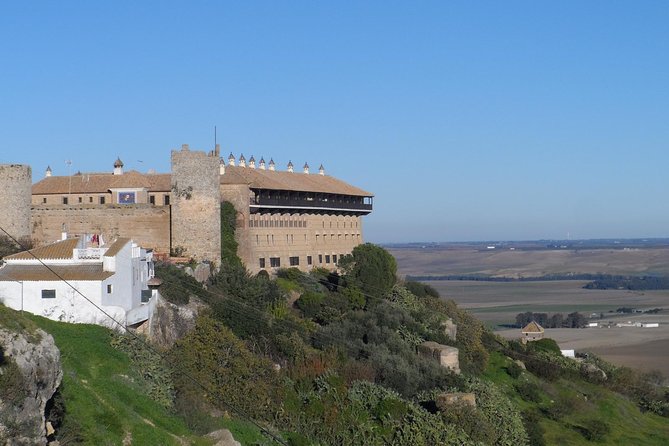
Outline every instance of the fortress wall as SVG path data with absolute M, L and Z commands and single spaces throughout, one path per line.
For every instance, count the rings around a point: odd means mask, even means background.
M 0 226 L 14 238 L 19 239 L 30 237 L 30 211 L 32 178 L 32 172 L 30 166 L 15 164 L 0 164 Z M 0 231 L 0 235 L 7 235 Z
M 219 158 L 200 151 L 190 151 L 185 144 L 180 151 L 173 151 L 171 156 L 172 170 L 171 182 L 172 186 L 172 250 L 183 247 L 185 256 L 191 256 L 197 260 L 208 260 L 219 263 L 221 253 L 220 246 L 221 242 L 220 231 L 220 197 Z
M 133 205 L 32 205 L 32 236 L 36 245 L 43 245 L 60 239 L 64 223 L 69 235 L 102 234 L 106 243 L 117 237 L 130 237 L 141 246 L 152 248 L 159 252 L 168 253 L 170 248 L 170 206 L 154 206 L 143 204 Z
M 289 257 L 299 257 L 299 269 L 307 271 L 315 267 L 335 268 L 334 255 L 339 260 L 342 255 L 350 254 L 354 247 L 362 243 L 362 219 L 358 216 L 330 215 L 297 213 L 285 213 L 281 214 L 253 214 L 245 222 L 245 236 L 248 246 L 247 257 L 243 259 L 249 270 L 255 274 L 260 270 L 259 259 L 265 258 L 266 269 L 271 272 L 270 257 L 280 257 L 281 267 L 291 267 Z M 312 265 L 307 264 L 307 256 L 312 256 Z

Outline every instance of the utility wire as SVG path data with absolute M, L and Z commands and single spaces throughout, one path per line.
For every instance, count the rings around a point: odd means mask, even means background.
M 118 321 L 98 305 L 82 293 L 75 287 L 45 263 L 30 250 L 25 248 L 23 244 L 10 234 L 0 225 L 0 230 L 10 239 L 23 250 L 27 252 L 43 266 L 74 291 L 122 329 L 125 333 L 129 334 L 144 345 L 148 349 L 152 352 L 162 357 L 160 353 L 152 346 L 139 336 L 126 328 L 125 325 Z M 287 446 L 289 444 L 271 432 L 254 420 L 242 410 L 229 403 L 222 401 L 216 401 L 222 405 L 224 409 L 230 410 L 254 425 L 265 435 L 277 443 Z M 211 393 L 211 389 L 178 366 L 175 371 L 187 378 L 199 387 L 206 393 Z M 175 363 L 180 364 L 176 360 Z

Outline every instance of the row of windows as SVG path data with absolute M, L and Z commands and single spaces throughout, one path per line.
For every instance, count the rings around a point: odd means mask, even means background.
M 264 237 L 256 233 L 256 245 L 260 245 L 264 243 L 268 245 L 275 245 L 275 238 L 274 234 L 265 234 Z M 329 234 L 329 240 L 333 241 L 336 240 L 341 242 L 342 238 L 345 242 L 349 240 L 349 234 L 339 234 Z M 315 241 L 317 244 L 321 242 L 321 240 L 325 243 L 328 239 L 328 234 L 323 234 L 321 239 L 321 234 L 315 234 Z M 286 244 L 295 244 L 295 234 L 286 234 Z M 360 234 L 350 234 L 350 240 L 360 240 Z M 303 234 L 304 242 L 308 242 L 308 238 L 307 234 Z
M 92 197 L 94 196 L 88 196 L 88 203 L 90 204 L 94 203 L 94 200 L 97 201 L 97 204 L 106 204 L 106 197 L 104 196 Z M 163 195 L 162 200 L 164 205 L 170 205 L 170 195 Z M 156 202 L 156 195 L 149 195 L 149 203 L 155 206 Z M 66 205 L 69 204 L 69 196 L 62 196 L 62 204 Z M 85 197 L 80 196 L 77 197 L 78 203 L 83 204 Z M 43 196 L 42 200 L 42 204 L 47 204 L 47 198 Z
M 359 227 L 358 226 L 358 222 L 357 219 L 354 223 L 354 221 L 350 221 L 349 224 L 349 228 L 353 228 L 355 222 L 355 228 Z M 333 223 L 331 220 L 329 223 L 329 228 L 333 228 Z M 342 227 L 346 229 L 346 221 L 345 221 L 343 222 L 342 223 Z M 322 227 L 325 228 L 326 227 L 325 222 L 323 219 L 322 223 Z M 336 221 L 336 228 L 339 228 L 339 221 Z
M 293 228 L 291 227 L 300 228 L 307 228 L 307 220 L 279 219 L 252 219 L 248 221 L 250 227 L 262 227 Z
M 337 264 L 338 260 L 345 256 L 342 254 L 338 255 L 320 254 L 318 256 L 318 264 Z M 281 257 L 269 257 L 269 266 L 273 268 L 277 268 L 281 267 Z M 300 265 L 300 256 L 290 256 L 288 259 L 290 267 L 295 267 Z M 259 267 L 262 269 L 266 268 L 267 263 L 265 257 L 259 257 Z M 306 265 L 313 265 L 313 258 L 311 255 L 307 255 L 305 261 L 306 259 Z

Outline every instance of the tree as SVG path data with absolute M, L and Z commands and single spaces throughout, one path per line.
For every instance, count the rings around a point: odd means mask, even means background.
M 339 266 L 344 271 L 347 284 L 352 284 L 357 286 L 365 295 L 380 298 L 384 297 L 392 288 L 396 282 L 396 273 L 397 267 L 395 258 L 384 249 L 376 245 L 370 243 L 366 243 L 357 246 L 353 249 L 352 254 L 344 256 L 340 261 Z

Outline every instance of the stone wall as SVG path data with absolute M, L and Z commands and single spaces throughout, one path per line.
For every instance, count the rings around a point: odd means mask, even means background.
M 43 245 L 60 239 L 64 223 L 69 234 L 74 236 L 88 234 L 102 234 L 106 243 L 118 237 L 130 237 L 141 246 L 152 248 L 158 252 L 168 253 L 170 246 L 170 206 L 154 206 L 143 204 L 132 205 L 32 205 L 32 236 L 36 245 Z
M 221 254 L 220 219 L 220 203 L 221 199 L 219 169 L 220 162 L 218 157 L 199 151 L 190 151 L 185 144 L 180 151 L 173 151 L 171 156 L 172 170 L 171 182 L 172 186 L 172 250 L 183 249 L 183 255 L 192 257 L 199 261 L 207 260 L 219 263 Z
M 459 359 L 459 351 L 457 348 L 436 343 L 432 341 L 427 341 L 417 346 L 419 356 L 420 355 L 436 362 L 443 367 L 452 370 L 455 374 L 460 374 Z
M 30 228 L 30 212 L 32 177 L 31 166 L 14 164 L 0 164 L 0 226 L 14 238 L 19 239 L 30 237 L 31 233 Z M 0 235 L 6 235 L 4 232 L 0 231 Z
M 261 270 L 260 259 L 265 259 L 265 270 L 272 272 L 278 269 L 270 267 L 270 258 L 279 258 L 281 267 L 295 266 L 304 271 L 317 267 L 336 268 L 335 255 L 338 261 L 342 255 L 350 254 L 355 246 L 363 243 L 362 232 L 362 217 L 356 216 L 319 214 L 302 212 L 270 213 L 266 212 L 250 213 L 249 200 L 253 195 L 247 185 L 221 185 L 221 199 L 233 204 L 237 212 L 237 220 L 235 236 L 238 243 L 238 254 L 249 271 L 254 274 Z M 299 257 L 299 265 L 290 265 L 290 257 Z M 312 264 L 308 264 L 307 257 L 311 257 Z

